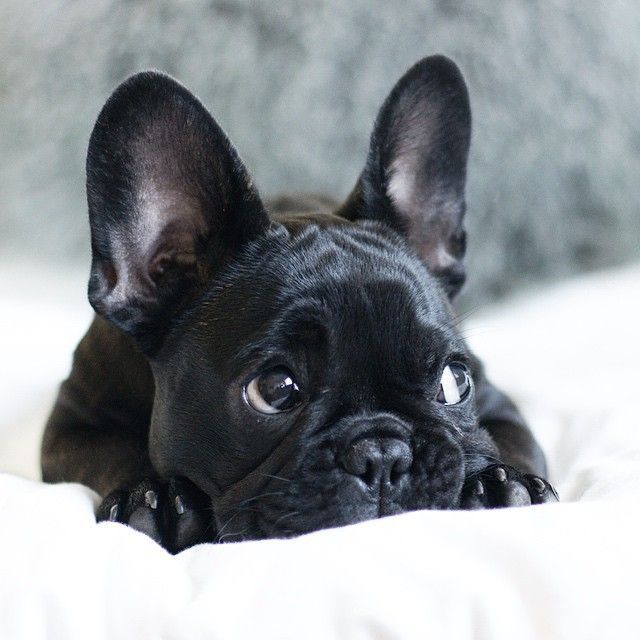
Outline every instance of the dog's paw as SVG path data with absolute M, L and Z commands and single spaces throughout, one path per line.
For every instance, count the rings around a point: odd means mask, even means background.
M 552 485 L 541 477 L 529 474 L 525 474 L 507 465 L 495 464 L 467 478 L 463 490 L 460 505 L 461 509 L 481 509 L 501 507 L 530 506 L 528 505 L 555 502 L 559 500 L 558 495 Z
M 156 479 L 146 478 L 129 488 L 115 491 L 106 496 L 98 508 L 96 515 L 97 522 L 112 521 L 126 524 L 139 531 L 143 532 L 171 552 L 175 553 L 201 542 L 213 541 L 211 504 L 208 497 L 187 480 L 174 478 L 167 482 L 162 482 Z

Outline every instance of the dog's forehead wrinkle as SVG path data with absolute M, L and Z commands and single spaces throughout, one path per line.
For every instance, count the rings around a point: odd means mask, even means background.
M 403 250 L 394 243 L 389 243 L 379 237 L 370 240 L 368 230 L 352 228 L 346 230 L 340 229 L 333 233 L 326 233 L 318 238 L 315 255 L 308 252 L 297 262 L 304 282 L 308 281 L 313 285 L 317 285 L 319 277 L 327 290 L 348 287 L 356 288 L 362 285 L 395 280 L 403 287 L 411 287 L 413 295 L 419 297 L 429 288 L 428 276 L 422 265 L 408 252 Z M 316 256 L 320 256 L 322 265 L 328 268 L 326 272 L 319 271 Z
M 348 389 L 352 404 L 362 406 L 367 402 L 375 404 L 392 389 L 421 388 L 450 349 L 448 337 L 431 318 L 431 322 L 424 322 L 410 305 L 389 305 L 388 297 L 375 294 L 375 300 L 361 288 L 357 293 L 351 293 L 351 299 L 345 304 L 336 304 L 332 309 L 331 320 L 327 328 L 330 339 L 327 343 L 326 362 L 323 371 L 327 377 L 326 382 L 335 388 Z M 384 305 L 390 313 L 385 313 Z

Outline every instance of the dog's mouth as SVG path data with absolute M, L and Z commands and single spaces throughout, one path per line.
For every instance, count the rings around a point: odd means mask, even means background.
M 226 517 L 215 519 L 217 527 L 215 541 L 221 543 L 273 538 L 283 538 L 294 537 L 319 530 L 338 527 L 400 514 L 413 509 L 403 507 L 402 505 L 381 497 L 378 501 L 350 505 L 343 509 L 328 509 L 324 511 L 284 509 L 267 508 L 263 506 L 251 510 L 241 507 Z
M 449 438 L 435 439 L 431 442 L 411 450 L 394 442 L 363 442 L 353 459 L 342 465 L 335 463 L 336 458 L 318 450 L 306 456 L 298 469 L 281 469 L 277 473 L 260 475 L 269 477 L 258 489 L 240 496 L 237 491 L 231 491 L 213 500 L 217 543 L 270 538 L 292 537 L 322 529 L 337 527 L 422 509 L 449 509 L 457 507 L 464 482 L 464 455 L 460 447 Z

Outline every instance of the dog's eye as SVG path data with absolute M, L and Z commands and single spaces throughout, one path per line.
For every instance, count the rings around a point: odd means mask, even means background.
M 246 403 L 257 411 L 267 414 L 273 414 L 288 410 L 297 405 L 300 395 L 299 388 L 291 372 L 286 367 L 278 366 L 267 371 L 255 377 L 244 387 L 243 396 Z
M 451 363 L 444 368 L 442 375 L 438 392 L 436 396 L 436 401 L 446 405 L 451 405 L 461 403 L 468 395 L 471 388 L 471 378 L 465 366 L 459 363 Z

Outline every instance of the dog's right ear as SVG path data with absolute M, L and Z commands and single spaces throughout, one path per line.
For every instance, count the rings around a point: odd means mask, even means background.
M 435 55 L 420 60 L 398 81 L 380 109 L 371 138 L 368 158 L 363 172 L 353 192 L 338 213 L 351 220 L 375 220 L 385 222 L 402 234 L 451 297 L 457 294 L 465 280 L 464 259 L 466 240 L 464 227 L 466 170 L 471 130 L 471 114 L 468 91 L 461 73 L 454 62 L 443 56 Z
M 268 216 L 246 170 L 229 140 L 201 103 L 179 83 L 161 73 L 143 72 L 130 78 L 118 87 L 101 110 L 90 139 L 87 161 L 87 190 L 93 254 L 88 298 L 96 311 L 135 339 L 143 350 L 149 352 L 156 348 L 176 311 L 200 291 L 212 274 L 232 258 L 243 245 L 262 234 L 269 225 Z

